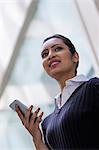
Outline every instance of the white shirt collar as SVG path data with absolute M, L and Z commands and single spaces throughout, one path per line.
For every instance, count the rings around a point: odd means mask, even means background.
M 63 90 L 63 93 L 61 94 L 65 95 L 61 97 L 65 100 L 62 100 L 62 105 L 66 102 L 64 101 L 68 101 L 67 100 L 74 90 L 83 83 L 83 82 L 88 81 L 88 77 L 87 79 L 84 75 L 80 74 L 82 75 L 78 75 L 68 80 L 67 79 L 65 83 L 66 85 Z M 55 102 L 59 107 L 60 101 L 60 97 L 61 93 L 58 93 L 55 97 Z M 69 95 L 68 93 L 69 90 Z
M 79 82 L 83 82 L 88 81 L 88 78 L 82 74 L 80 75 L 78 75 L 66 81 L 65 80 L 66 85 L 70 83 L 76 82 L 76 83 Z M 73 82 L 71 82 L 71 81 L 72 81 Z

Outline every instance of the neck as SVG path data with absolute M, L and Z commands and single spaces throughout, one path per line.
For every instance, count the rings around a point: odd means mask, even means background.
M 63 75 L 57 80 L 59 84 L 61 91 L 62 93 L 64 86 L 65 88 L 66 84 L 65 82 L 70 79 L 74 77 L 75 77 L 75 73 L 70 74 L 72 73 Z

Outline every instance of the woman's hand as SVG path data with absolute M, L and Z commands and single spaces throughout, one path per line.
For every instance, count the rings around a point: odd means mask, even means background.
M 46 146 L 43 142 L 42 139 L 42 135 L 39 125 L 42 120 L 43 112 L 39 113 L 41 114 L 39 116 L 38 114 L 40 110 L 40 108 L 38 108 L 33 114 L 32 111 L 33 106 L 31 105 L 28 109 L 25 115 L 23 115 L 23 114 L 18 106 L 16 106 L 16 111 L 18 115 L 22 122 L 22 123 L 32 136 L 33 138 L 34 143 L 37 149 L 40 150 L 48 150 Z

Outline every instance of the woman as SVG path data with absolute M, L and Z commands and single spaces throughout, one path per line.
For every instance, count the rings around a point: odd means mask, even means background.
M 42 51 L 41 53 L 43 66 L 48 75 L 57 80 L 59 84 L 61 91 L 55 98 L 55 110 L 48 116 L 43 120 L 42 124 L 42 128 L 44 139 L 43 141 L 42 133 L 39 126 L 42 120 L 43 112 L 38 116 L 39 108 L 32 114 L 32 106 L 28 109 L 26 114 L 24 117 L 17 105 L 16 110 L 23 124 L 33 137 L 33 140 L 37 150 L 55 150 L 78 149 L 99 149 L 99 118 L 99 78 L 93 78 L 89 80 L 82 75 L 77 76 L 77 69 L 79 62 L 79 56 L 74 46 L 69 39 L 61 35 L 57 34 L 44 40 L 42 47 Z

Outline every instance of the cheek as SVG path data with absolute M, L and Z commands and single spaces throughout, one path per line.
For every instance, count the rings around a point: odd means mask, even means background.
M 43 64 L 43 67 L 46 72 L 48 71 L 48 66 L 46 61 L 45 61 L 41 64 Z
M 68 55 L 64 55 L 63 62 L 64 60 L 64 66 L 66 63 L 66 67 L 67 65 L 70 66 L 73 64 L 73 59 L 71 55 L 67 54 Z
M 46 63 L 42 62 L 42 65 L 45 70 L 45 64 Z
M 67 54 L 64 54 L 63 59 L 65 62 L 71 62 L 72 60 L 72 59 L 71 55 Z

